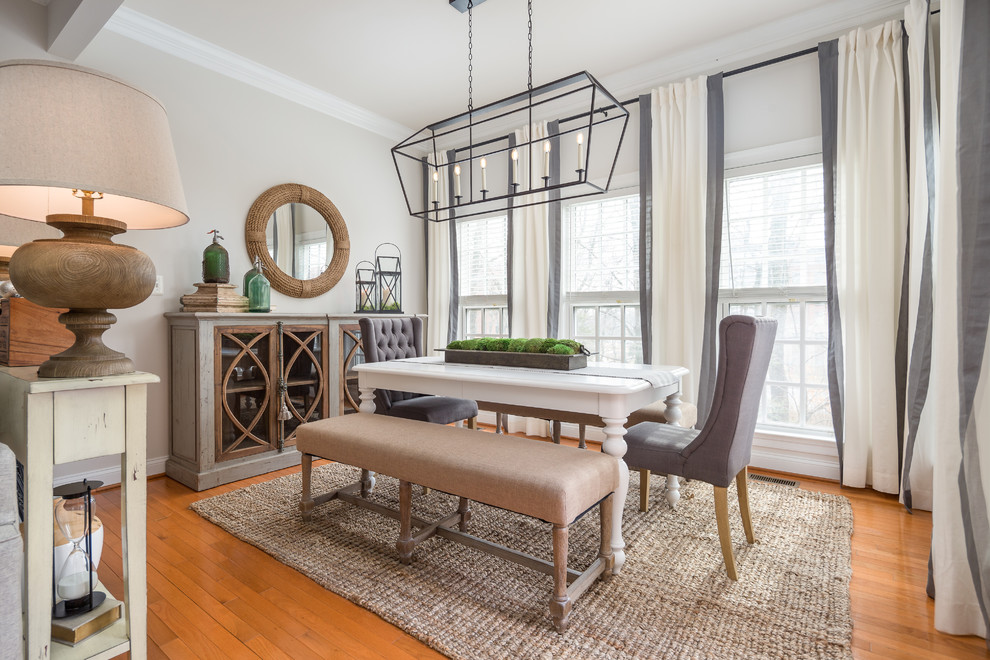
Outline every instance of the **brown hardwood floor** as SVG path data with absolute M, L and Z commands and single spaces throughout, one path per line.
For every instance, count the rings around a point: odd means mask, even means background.
M 326 590 L 252 546 L 233 537 L 187 509 L 193 501 L 293 472 L 295 467 L 197 493 L 163 476 L 148 482 L 148 649 L 150 658 L 286 658 L 384 658 L 401 660 L 444 657 L 366 610 Z M 838 483 L 797 476 L 803 489 L 844 495 L 850 499 L 854 513 L 852 552 L 851 606 L 854 625 L 852 645 L 855 658 L 990 658 L 982 638 L 952 636 L 937 632 L 933 627 L 934 603 L 924 595 L 932 516 L 927 512 L 908 514 L 895 498 L 871 491 L 839 487 Z M 112 487 L 97 494 L 97 512 L 105 524 L 106 536 L 99 577 L 113 594 L 122 593 L 120 546 L 120 490 Z

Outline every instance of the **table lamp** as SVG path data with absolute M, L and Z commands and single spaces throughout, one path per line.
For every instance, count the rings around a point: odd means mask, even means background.
M 20 295 L 42 306 L 69 309 L 59 319 L 76 336 L 74 345 L 40 365 L 39 376 L 58 378 L 97 377 L 134 372 L 132 360 L 104 345 L 102 335 L 117 319 L 108 309 L 130 308 L 149 297 L 157 277 L 151 259 L 134 248 L 114 243 L 110 238 L 129 229 L 155 229 L 181 225 L 189 220 L 165 110 L 156 99 L 126 83 L 101 72 L 66 63 L 50 61 L 16 60 L 0 62 L 0 214 L 46 223 L 64 232 L 60 239 L 42 239 L 19 246 L 10 262 L 10 279 Z

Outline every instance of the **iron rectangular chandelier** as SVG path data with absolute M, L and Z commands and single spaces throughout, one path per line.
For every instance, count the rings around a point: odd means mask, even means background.
M 530 44 L 529 84 L 527 90 L 478 108 L 472 107 L 470 63 L 468 111 L 425 127 L 392 148 L 393 159 L 410 215 L 437 222 L 605 193 L 611 183 L 630 112 L 586 70 L 537 87 L 532 86 L 532 48 Z M 470 19 L 473 3 L 469 1 L 469 54 L 471 46 Z

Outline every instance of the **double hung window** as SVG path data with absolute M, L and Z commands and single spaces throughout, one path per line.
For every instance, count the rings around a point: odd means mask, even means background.
M 642 347 L 639 306 L 639 195 L 624 195 L 566 205 L 563 248 L 564 270 L 562 278 L 563 318 L 561 328 L 571 338 L 582 343 L 594 354 L 591 359 L 604 362 L 642 362 Z
M 719 302 L 721 315 L 740 314 L 770 316 L 778 320 L 777 334 L 758 420 L 762 429 L 789 432 L 831 433 L 832 427 L 827 382 L 827 317 L 825 279 L 823 194 L 823 173 L 821 163 L 726 177 L 725 188 Z
M 507 302 L 507 219 L 505 215 L 480 218 L 473 218 L 458 221 L 457 229 L 459 292 L 460 338 L 467 339 L 481 337 L 509 337 Z

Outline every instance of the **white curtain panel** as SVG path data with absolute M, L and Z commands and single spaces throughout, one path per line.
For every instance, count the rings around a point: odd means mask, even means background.
M 845 368 L 843 484 L 854 487 L 872 486 L 876 491 L 899 493 L 896 389 L 894 385 L 896 339 L 908 212 L 907 201 L 901 29 L 900 21 L 891 21 L 873 29 L 856 29 L 838 40 L 838 116 L 837 129 L 836 280 L 841 319 Z
M 698 378 L 703 350 L 706 290 L 706 205 L 708 168 L 707 159 L 707 78 L 703 76 L 652 90 L 652 156 L 653 194 L 652 271 L 654 275 L 652 309 L 652 360 L 654 364 L 685 366 L 691 373 L 682 380 L 682 392 L 687 400 L 698 401 Z
M 928 50 L 929 78 L 928 83 L 929 89 L 925 89 L 925 41 L 930 38 L 928 17 L 929 7 L 925 0 L 911 0 L 905 11 L 905 30 L 908 36 L 908 68 L 910 117 L 909 136 L 909 183 L 911 216 L 909 242 L 908 326 L 909 332 L 907 345 L 911 351 L 908 372 L 923 368 L 924 357 L 911 350 L 915 345 L 921 295 L 921 282 L 924 265 L 929 203 L 937 191 L 929 190 L 926 157 L 924 110 L 925 94 L 932 95 L 935 79 L 934 48 L 930 45 Z M 930 511 L 932 507 L 932 485 L 935 454 L 935 428 L 932 415 L 921 415 L 909 473 L 912 496 L 911 507 Z M 934 154 L 938 155 L 938 105 L 932 102 Z M 909 387 L 906 414 L 910 420 L 912 403 Z M 937 397 L 939 393 L 932 390 L 930 380 L 927 398 Z M 905 421 L 905 430 L 910 425 Z
M 959 229 L 957 145 L 968 137 L 957 130 L 961 38 L 965 0 L 942 0 L 940 18 L 941 84 L 940 97 L 940 134 L 943 147 L 938 157 L 939 175 L 937 190 L 938 202 L 933 256 L 935 296 L 931 390 L 923 414 L 939 432 L 935 434 L 935 461 L 933 495 L 932 576 L 935 589 L 935 625 L 938 630 L 952 634 L 987 636 L 987 630 L 975 589 L 969 554 L 966 547 L 967 525 L 964 520 L 960 486 L 962 459 L 959 428 L 960 399 L 959 392 L 959 329 L 958 325 Z M 990 349 L 983 357 L 982 379 L 974 401 L 975 425 L 982 442 L 980 460 L 985 481 L 990 472 L 990 385 L 987 381 L 990 370 Z M 976 547 L 974 552 L 987 554 L 988 547 Z M 983 482 L 983 493 L 990 493 L 990 483 Z M 983 502 L 984 512 L 990 503 Z
M 539 204 L 513 210 L 512 253 L 512 289 L 510 293 L 512 304 L 512 323 L 509 334 L 513 337 L 545 337 L 547 333 L 547 319 L 549 275 L 548 210 L 547 204 Z M 531 126 L 534 143 L 531 147 L 533 168 L 530 173 L 530 160 L 524 146 L 519 149 L 519 175 L 521 181 L 529 181 L 531 188 L 540 187 L 544 158 L 543 139 L 548 137 L 546 121 Z M 548 424 L 543 420 L 509 417 L 508 426 L 510 432 L 522 431 L 529 435 L 546 436 Z M 530 128 L 525 126 L 515 131 L 516 144 L 525 145 L 530 139 Z M 523 197 L 523 203 L 546 200 L 546 193 L 537 193 Z
M 435 355 L 435 349 L 445 347 L 448 342 L 451 276 L 450 232 L 449 221 L 427 221 L 428 258 L 427 262 L 428 278 L 428 319 L 424 350 L 424 354 L 428 356 Z M 447 171 L 445 154 L 439 153 L 438 157 L 439 161 L 439 176 L 435 187 L 431 179 L 432 175 L 428 174 L 427 186 L 432 200 L 436 195 L 439 200 L 447 199 Z M 445 220 L 448 214 L 442 211 L 441 216 Z M 429 163 L 433 164 L 432 153 L 429 157 Z

